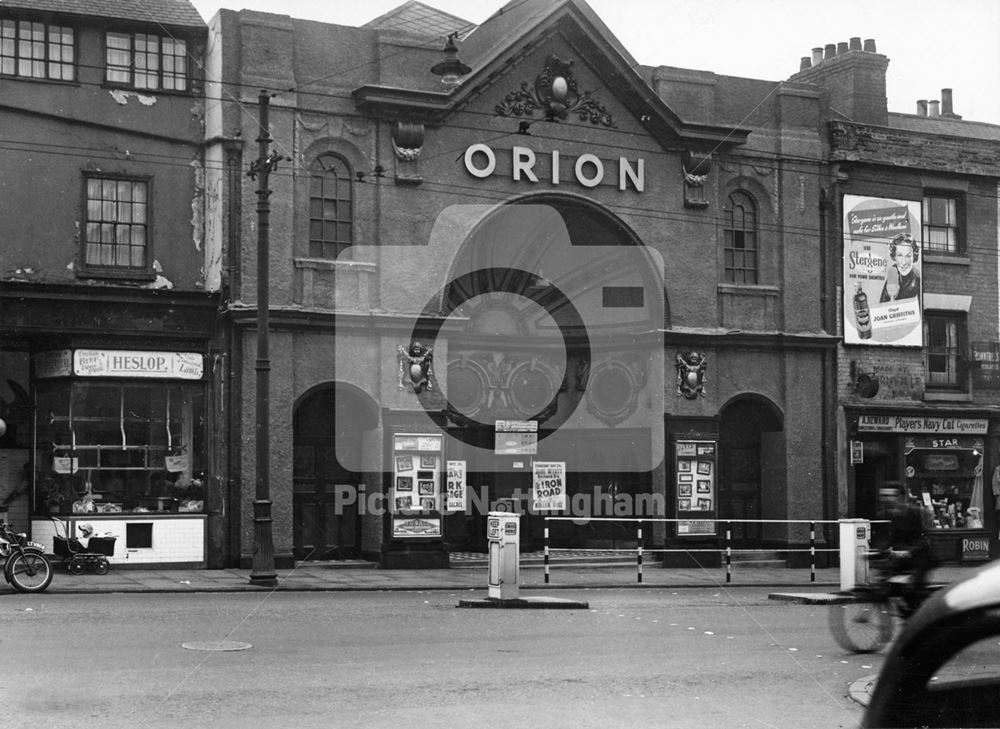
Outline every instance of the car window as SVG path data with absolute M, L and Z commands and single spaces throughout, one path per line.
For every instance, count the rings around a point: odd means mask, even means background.
M 928 687 L 930 689 L 959 681 L 992 678 L 1000 681 L 1000 636 L 990 636 L 973 643 L 953 656 L 940 667 L 930 679 Z

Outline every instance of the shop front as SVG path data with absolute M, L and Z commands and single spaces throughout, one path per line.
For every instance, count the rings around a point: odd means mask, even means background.
M 939 562 L 968 563 L 988 561 L 997 547 L 990 534 L 995 534 L 993 492 L 984 486 L 984 475 L 993 464 L 987 464 L 989 429 L 989 418 L 962 413 L 925 415 L 919 412 L 860 412 L 848 415 L 853 435 L 850 446 L 850 462 L 853 479 L 853 513 L 862 518 L 879 519 L 878 493 L 882 487 L 901 485 L 925 510 L 925 523 L 935 557 Z
M 55 553 L 55 537 L 78 537 L 82 524 L 89 524 L 96 536 L 116 536 L 112 564 L 206 566 L 206 391 L 203 353 L 187 351 L 147 351 L 79 348 L 40 352 L 33 356 L 34 429 L 33 444 L 34 477 L 31 504 L 31 534 Z

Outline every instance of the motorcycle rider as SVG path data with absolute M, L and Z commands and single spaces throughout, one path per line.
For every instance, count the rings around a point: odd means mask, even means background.
M 934 565 L 931 547 L 926 535 L 927 512 L 901 485 L 880 489 L 881 510 L 878 518 L 885 523 L 873 525 L 872 536 L 872 547 L 889 558 L 890 571 L 894 574 L 910 575 L 911 589 L 908 599 L 911 608 L 916 608 L 926 590 L 929 574 Z

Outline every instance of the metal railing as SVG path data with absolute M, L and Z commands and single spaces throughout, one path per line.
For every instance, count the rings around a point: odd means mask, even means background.
M 839 520 L 720 519 L 716 519 L 640 518 L 593 517 L 588 519 L 588 523 L 598 522 L 623 524 L 635 523 L 637 547 L 631 548 L 582 550 L 574 548 L 573 553 L 591 551 L 605 553 L 610 552 L 635 553 L 636 559 L 637 583 L 643 583 L 643 558 L 645 554 L 658 553 L 676 553 L 687 554 L 702 553 L 721 554 L 724 558 L 727 584 L 732 582 L 732 557 L 734 553 L 809 553 L 810 582 L 816 582 L 816 555 L 820 552 L 839 552 L 839 547 L 820 548 L 816 546 L 816 524 L 839 524 Z M 725 525 L 723 546 L 712 548 L 647 548 L 643 546 L 643 525 L 657 523 L 687 523 L 693 521 Z M 809 532 L 808 547 L 798 548 L 761 549 L 733 547 L 732 528 L 733 524 L 789 524 L 808 525 Z M 579 521 L 579 517 L 565 516 L 545 516 L 543 562 L 545 583 L 550 583 L 550 555 L 551 551 L 549 521 Z M 716 535 L 704 534 L 709 537 Z

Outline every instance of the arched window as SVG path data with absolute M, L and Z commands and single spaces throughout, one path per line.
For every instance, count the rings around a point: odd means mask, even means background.
M 738 190 L 729 195 L 724 210 L 724 274 L 726 282 L 740 284 L 758 284 L 759 260 L 758 253 L 757 208 L 755 201 L 748 193 Z
M 325 153 L 316 158 L 310 168 L 309 256 L 334 259 L 353 242 L 353 174 L 349 164 L 342 157 L 329 153 Z

